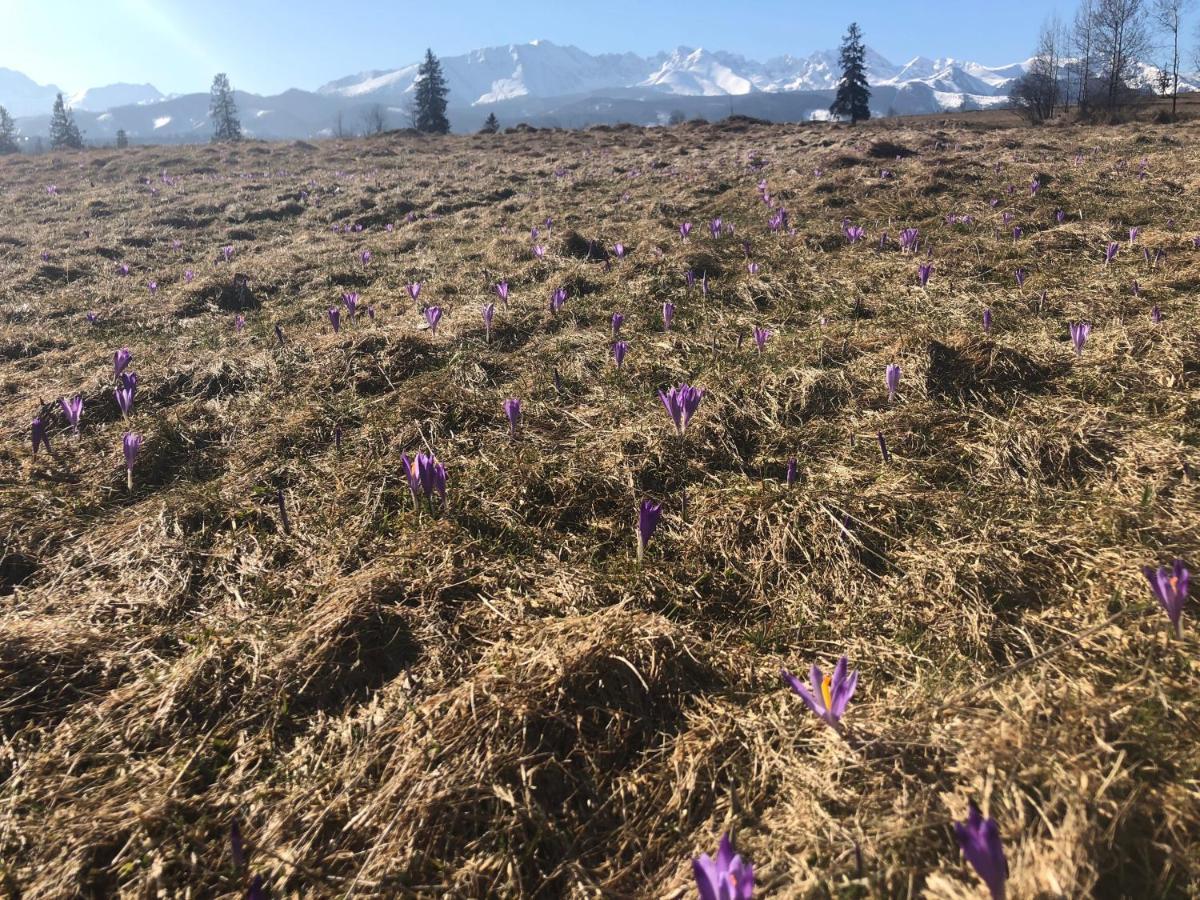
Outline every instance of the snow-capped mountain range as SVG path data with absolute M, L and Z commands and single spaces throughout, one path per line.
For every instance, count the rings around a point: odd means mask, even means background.
M 759 62 L 737 54 L 686 47 L 645 57 L 630 53 L 592 55 L 578 48 L 539 40 L 529 43 L 487 48 L 441 59 L 449 90 L 449 115 L 454 131 L 474 131 L 491 112 L 505 125 L 577 127 L 624 122 L 642 125 L 662 124 L 675 115 L 716 119 L 736 112 L 774 121 L 801 121 L 824 118 L 840 74 L 836 51 L 822 51 L 803 57 L 783 56 Z M 418 69 L 416 62 L 396 69 L 369 71 L 332 81 L 312 91 L 293 89 L 272 97 L 238 91 L 235 96 L 247 136 L 270 139 L 320 137 L 360 130 L 367 112 L 381 106 L 387 127 L 404 127 Z M 868 48 L 867 73 L 872 90 L 871 107 L 876 114 L 914 114 L 1005 105 L 1011 83 L 1028 69 L 1030 60 L 995 67 L 951 58 L 915 58 L 898 65 Z M 88 142 L 109 143 L 121 129 L 135 142 L 171 143 L 208 140 L 210 133 L 207 92 L 166 96 L 149 84 L 116 84 L 65 95 Z M 49 111 L 60 88 L 36 83 L 20 73 L 0 67 L 0 103 L 14 115 L 26 140 L 48 134 Z M 1141 65 L 1139 78 L 1148 85 L 1158 73 L 1155 66 Z M 1197 90 L 1200 79 L 1192 75 L 1181 82 L 1181 90 Z
M 840 75 L 836 51 L 821 51 L 806 57 L 782 56 L 761 63 L 736 54 L 685 47 L 644 58 L 633 54 L 591 55 L 577 48 L 540 40 L 525 44 L 488 48 L 441 60 L 451 95 L 458 104 L 477 106 L 523 98 L 542 98 L 617 89 L 648 90 L 685 97 L 740 96 L 758 92 L 833 91 Z M 899 66 L 868 48 L 867 69 L 869 84 L 899 88 L 919 82 L 935 91 L 983 99 L 1005 96 L 1010 82 L 1026 70 L 1028 61 L 995 68 L 949 58 L 934 60 L 919 57 Z M 367 72 L 339 79 L 317 89 L 320 94 L 390 103 L 403 100 L 413 87 L 418 67 L 416 63 L 393 70 Z

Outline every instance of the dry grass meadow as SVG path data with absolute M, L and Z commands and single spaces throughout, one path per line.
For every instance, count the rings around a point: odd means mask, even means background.
M 890 127 L 711 125 L 423 139 L 403 134 L 337 143 L 144 148 L 0 159 L 0 886 L 10 897 L 240 897 L 256 873 L 274 897 L 694 897 L 690 860 L 728 831 L 756 868 L 757 896 L 981 898 L 986 892 L 959 854 L 951 828 L 974 798 L 1001 826 L 1014 898 L 1200 897 L 1200 650 L 1193 603 L 1176 640 L 1139 570 L 1143 565 L 1200 560 L 1200 249 L 1200 125 L 979 129 L 933 119 Z M 831 665 L 844 651 L 862 675 L 841 735 L 824 726 L 780 680 L 779 671 Z M 446 509 L 414 512 L 400 455 L 431 449 L 449 470 Z M 685 380 L 707 391 L 686 438 L 677 438 L 655 391 Z M 128 425 L 113 400 L 113 352 L 127 346 L 140 379 Z M 665 509 L 642 566 L 635 564 L 635 506 L 650 497 Z M 325 311 L 350 290 L 376 311 L 333 333 Z M 480 309 L 504 278 L 512 294 L 486 343 Z M 129 492 L 119 445 L 126 429 L 146 437 Z M 621 311 L 630 354 L 615 370 L 609 317 Z M 55 401 L 83 396 L 80 436 L 73 437 Z M 31 454 L 30 421 L 42 411 L 54 452 Z M 795 230 L 771 233 L 760 178 Z M 446 311 L 433 335 L 404 286 Z M 501 404 L 520 397 L 524 423 L 511 441 Z M 1083 355 L 1073 354 L 1067 324 L 1093 323 Z M 919 256 L 896 249 L 902 228 L 920 228 Z M 888 403 L 883 370 L 901 365 L 900 396 Z M 247 863 L 235 865 L 228 836 L 238 820 Z M 927 245 L 935 271 L 925 290 L 916 281 Z M 756 324 L 775 332 L 760 355 L 749 333 Z M 843 218 L 867 229 L 858 245 L 842 237 Z M 735 232 L 713 240 L 707 223 L 719 215 Z M 662 331 L 663 302 L 677 305 L 673 331 Z M 554 316 L 548 300 L 562 286 L 569 298 Z

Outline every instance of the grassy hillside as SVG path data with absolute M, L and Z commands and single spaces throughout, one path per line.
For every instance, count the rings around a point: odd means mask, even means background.
M 0 883 L 14 896 L 241 896 L 256 873 L 274 896 L 694 897 L 691 861 L 728 831 L 755 867 L 758 897 L 984 897 L 951 829 L 973 799 L 1000 825 L 1015 897 L 1196 897 L 1200 883 L 1200 655 L 1193 600 L 1176 639 L 1140 568 L 1200 559 L 1200 374 L 1197 126 L 938 131 L 933 119 L 899 127 L 722 126 L 102 152 L 0 160 Z M 824 725 L 780 679 L 845 655 L 861 676 L 840 731 Z M 447 470 L 446 500 L 416 507 L 400 457 L 433 452 Z M 678 436 L 656 392 L 686 381 L 706 392 L 685 436 Z M 115 400 L 113 352 L 127 347 L 138 379 L 127 420 Z M 662 519 L 637 565 L 635 521 L 641 501 L 662 502 Z M 75 437 L 56 401 L 78 393 L 85 404 Z M 128 486 L 121 446 L 126 431 L 144 437 Z M 629 353 L 615 368 L 611 314 L 620 312 Z M 30 421 L 40 414 L 53 451 L 31 451 Z M 514 440 L 502 406 L 511 397 L 523 406 Z M 245 866 L 229 850 L 235 819 L 245 842 Z M 915 254 L 896 246 L 903 228 L 920 229 Z M 1077 356 L 1068 324 L 1093 326 Z M 902 369 L 894 400 L 884 384 L 888 364 Z M 490 343 L 480 310 L 497 303 Z M 422 307 L 444 310 L 434 334 Z M 341 300 L 360 294 L 355 321 Z M 752 328 L 772 332 L 759 353 Z

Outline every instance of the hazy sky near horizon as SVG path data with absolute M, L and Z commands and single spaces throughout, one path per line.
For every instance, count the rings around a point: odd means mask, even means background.
M 415 61 L 427 46 L 446 57 L 482 47 L 526 42 L 538 38 L 575 45 L 591 53 L 631 51 L 645 55 L 682 45 L 734 52 L 759 60 L 787 53 L 799 56 L 836 46 L 851 17 L 859 22 L 869 45 L 897 63 L 915 56 L 952 56 L 988 64 L 1005 64 L 1029 57 L 1041 20 L 1056 10 L 1065 19 L 1073 13 L 1074 3 L 1031 0 L 1015 5 L 977 0 L 924 0 L 918 3 L 864 0 L 852 4 L 801 0 L 702 0 L 647 2 L 616 0 L 592 3 L 521 0 L 447 0 L 437 3 L 402 0 L 99 0 L 0 0 L 0 65 L 71 92 L 115 82 L 149 82 L 168 94 L 207 90 L 213 74 L 225 70 L 236 88 L 270 94 L 292 87 L 311 90 L 332 79 L 370 69 L 390 69 Z

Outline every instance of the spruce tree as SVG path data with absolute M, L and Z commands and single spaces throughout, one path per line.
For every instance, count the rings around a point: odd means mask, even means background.
M 210 117 L 213 122 L 214 131 L 213 142 L 234 142 L 242 140 L 242 132 L 231 85 L 226 73 L 219 73 L 214 78 L 210 92 Z
M 129 145 L 127 132 L 123 129 L 119 129 L 116 134 L 116 145 L 117 149 L 126 149 Z
M 484 124 L 480 130 L 480 134 L 495 134 L 499 132 L 500 128 L 499 122 L 494 113 L 489 113 L 489 114 Z
M 16 142 L 16 128 L 14 120 L 5 107 L 0 106 L 0 155 L 18 152 L 18 146 Z
M 426 57 L 419 67 L 415 88 L 416 127 L 421 132 L 435 134 L 447 134 L 451 128 L 446 114 L 448 90 L 439 60 L 434 56 L 431 49 L 427 49 Z
M 58 93 L 54 105 L 50 125 L 50 141 L 52 149 L 81 149 L 83 145 L 82 134 L 73 119 L 70 110 L 66 105 L 62 94 Z
M 865 69 L 865 48 L 862 42 L 862 34 L 856 23 L 851 23 L 845 36 L 840 51 L 840 64 L 842 68 L 842 76 L 837 88 L 835 99 L 830 108 L 831 115 L 838 118 L 849 118 L 851 124 L 870 119 L 869 100 L 870 96 Z

